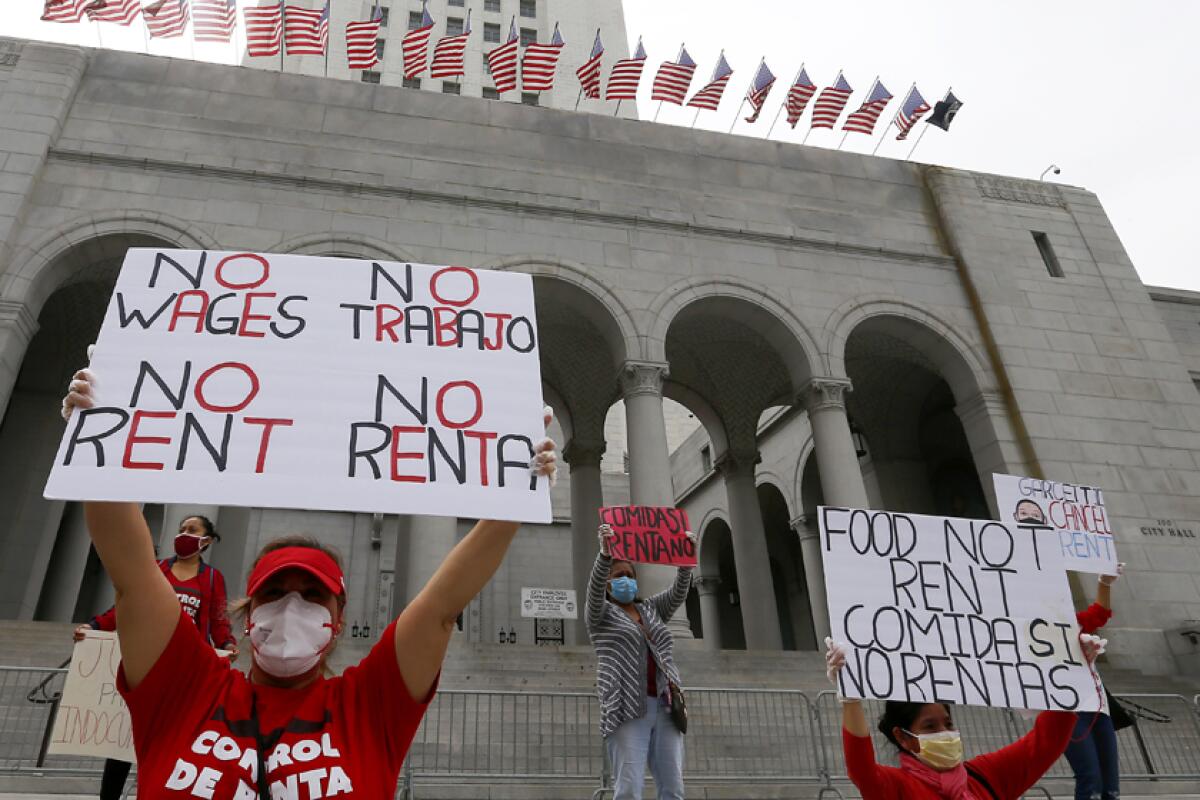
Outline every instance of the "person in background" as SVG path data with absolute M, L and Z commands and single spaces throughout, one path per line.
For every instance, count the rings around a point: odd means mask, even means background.
M 666 623 L 686 599 L 691 583 L 692 568 L 679 567 L 673 586 L 645 600 L 639 598 L 634 564 L 612 559 L 610 545 L 613 531 L 607 524 L 599 527 L 600 549 L 593 568 L 586 596 L 586 626 L 597 655 L 597 680 L 601 714 L 601 731 L 613 772 L 614 800 L 641 800 L 647 764 L 654 779 L 659 800 L 683 800 L 683 734 L 671 717 L 671 698 L 682 682 L 672 657 L 673 637 Z M 694 544 L 695 536 L 689 530 L 688 537 Z
M 1105 690 L 1103 704 L 1098 712 L 1079 712 L 1076 725 L 1065 753 L 1074 773 L 1075 781 L 1075 800 L 1117 800 L 1119 796 L 1119 756 L 1114 717 L 1120 720 L 1128 717 L 1114 698 Z M 1123 574 L 1125 563 L 1117 563 L 1116 574 L 1099 576 L 1096 601 L 1083 611 L 1077 613 L 1077 619 L 1083 633 L 1093 634 L 1112 618 L 1111 587 Z
M 158 561 L 158 566 L 174 590 L 182 608 L 210 646 L 228 651 L 231 659 L 237 659 L 238 645 L 232 634 L 227 612 L 228 603 L 224 576 L 221 571 L 203 561 L 203 553 L 220 537 L 207 517 L 192 514 L 182 520 L 174 540 L 174 557 Z M 124 787 L 132 765 L 128 762 L 106 758 L 102 776 L 100 795 L 101 800 L 118 800 L 123 796 Z M 89 630 L 117 631 L 115 606 L 74 629 L 74 641 L 83 640 Z

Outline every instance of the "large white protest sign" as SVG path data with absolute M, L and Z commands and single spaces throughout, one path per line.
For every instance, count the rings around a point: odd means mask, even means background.
M 1102 490 L 1094 487 L 1002 474 L 992 474 L 1001 520 L 1012 520 L 1022 524 L 1044 526 L 1055 531 L 1066 569 L 1081 572 L 1116 575 L 1117 557 L 1114 536 L 1109 524 Z
M 48 753 L 103 757 L 129 762 L 135 761 L 130 720 L 127 708 L 116 687 L 116 674 L 121 658 L 117 634 L 109 632 L 92 631 L 81 641 L 75 644 L 61 699 L 59 703 L 48 749 Z
M 838 679 L 843 696 L 1039 709 L 1098 710 L 1100 701 L 1096 682 L 1081 653 L 1076 622 L 1061 554 L 1052 534 L 1041 529 L 997 522 L 824 507 L 818 513 L 832 637 L 848 645 L 847 662 Z
M 97 378 L 98 407 L 74 414 L 67 425 L 45 493 L 48 498 L 172 502 L 440 515 L 548 522 L 551 516 L 547 479 L 534 477 L 528 468 L 534 443 L 544 435 L 537 335 L 531 277 L 524 274 L 323 257 L 145 249 L 131 249 L 127 255 L 102 327 L 91 367 Z
M 521 591 L 522 607 L 522 617 L 572 619 L 578 619 L 578 609 L 575 589 L 552 589 L 523 587 Z

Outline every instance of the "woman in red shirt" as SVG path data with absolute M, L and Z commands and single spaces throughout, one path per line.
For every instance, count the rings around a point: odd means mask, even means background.
M 481 521 L 457 543 L 419 594 L 388 627 L 366 658 L 337 677 L 325 678 L 322 668 L 344 624 L 346 593 L 341 567 L 333 553 L 312 540 L 287 539 L 269 544 L 254 565 L 247 581 L 246 632 L 252 645 L 249 676 L 233 669 L 202 640 L 155 561 L 151 537 L 138 504 L 119 502 L 87 502 L 84 508 L 91 540 L 116 589 L 117 626 L 123 650 L 117 685 L 129 708 L 138 763 L 138 797 L 151 798 L 205 797 L 214 800 L 269 800 L 283 796 L 298 800 L 337 796 L 374 800 L 394 797 L 400 767 L 431 697 L 458 614 L 495 573 L 519 527 L 517 522 Z M 64 415 L 94 405 L 94 376 L 86 369 L 76 374 L 63 405 Z M 553 442 L 547 439 L 535 444 L 531 470 L 552 480 L 557 467 Z
M 1018 800 L 1063 754 L 1077 717 L 1073 712 L 1045 711 L 1039 714 L 1032 731 L 1012 744 L 992 753 L 981 755 L 964 762 L 961 740 L 952 720 L 949 706 L 942 703 L 913 703 L 889 701 L 877 728 L 900 751 L 899 768 L 877 764 L 869 726 L 860 700 L 841 697 L 843 705 L 843 745 L 848 775 L 865 800 Z M 846 656 L 844 647 L 826 639 L 828 676 L 835 685 Z M 1082 634 L 1081 643 L 1089 664 L 1103 649 L 1104 641 Z

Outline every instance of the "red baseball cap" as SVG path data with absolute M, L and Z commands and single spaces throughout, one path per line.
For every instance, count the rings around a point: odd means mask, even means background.
M 315 577 L 328 589 L 336 595 L 345 595 L 345 587 L 343 573 L 333 558 L 323 551 L 312 547 L 290 546 L 274 550 L 263 556 L 253 568 L 247 580 L 247 595 L 252 595 L 270 578 L 281 571 L 291 568 L 302 569 Z

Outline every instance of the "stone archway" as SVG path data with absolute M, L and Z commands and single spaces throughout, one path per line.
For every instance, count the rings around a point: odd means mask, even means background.
M 747 649 L 741 611 L 741 602 L 730 528 L 728 522 L 719 516 L 713 515 L 701 527 L 698 576 L 696 583 L 702 620 L 702 636 L 708 649 Z

